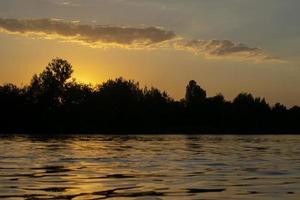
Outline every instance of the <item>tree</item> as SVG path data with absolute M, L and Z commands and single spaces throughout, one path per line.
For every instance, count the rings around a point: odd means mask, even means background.
M 146 86 L 143 91 L 144 101 L 152 102 L 150 103 L 156 105 L 162 104 L 166 104 L 172 101 L 172 100 L 165 91 L 161 92 L 159 89 L 152 87 L 149 90 Z
M 65 89 L 63 97 L 63 103 L 67 105 L 78 105 L 86 103 L 89 98 L 93 95 L 93 87 L 89 84 L 79 83 L 74 79 L 66 84 L 65 85 Z
M 73 72 L 72 65 L 65 60 L 57 58 L 51 61 L 46 67 L 44 71 L 38 75 L 34 75 L 28 88 L 28 92 L 33 99 L 31 100 L 36 103 L 38 102 L 40 103 L 54 105 L 58 105 L 62 103 L 62 99 L 66 86 L 67 81 L 71 76 Z
M 7 84 L 3 84 L 5 85 L 0 86 L 0 106 L 7 106 L 7 104 L 22 103 L 23 103 L 21 98 L 22 94 L 22 90 L 17 87 L 16 85 L 9 83 Z
M 100 84 L 96 90 L 96 94 L 102 103 L 97 102 L 100 105 L 108 112 L 113 115 L 117 116 L 121 115 L 128 114 L 128 113 L 133 114 L 140 101 L 142 97 L 142 92 L 140 88 L 139 87 L 139 83 L 135 82 L 131 80 L 126 80 L 121 77 L 114 80 L 109 80 L 101 85 Z M 106 105 L 104 106 L 101 105 Z
M 185 99 L 186 103 L 188 106 L 192 106 L 200 104 L 204 102 L 206 98 L 206 91 L 202 89 L 198 84 L 197 86 L 197 82 L 193 80 L 191 80 L 187 86 L 186 88 L 186 92 Z
M 65 60 L 58 58 L 52 60 L 48 65 L 45 70 L 41 73 L 39 77 L 42 83 L 43 87 L 47 90 L 47 89 L 51 90 L 54 89 L 61 90 L 65 85 L 66 81 L 70 78 L 72 73 L 73 73 L 72 65 Z
M 233 100 L 233 104 L 235 104 L 237 106 L 243 107 L 247 107 L 253 105 L 255 100 L 254 99 L 252 95 L 253 94 L 245 93 L 241 93 Z
M 287 108 L 283 105 L 279 103 L 276 103 L 272 109 L 273 112 L 278 113 L 283 113 L 287 111 Z
M 78 132 L 125 132 L 138 133 L 183 131 L 182 133 L 193 131 L 199 133 L 203 131 L 225 133 L 300 133 L 300 107 L 288 108 L 278 103 L 271 107 L 264 98 L 257 98 L 249 93 L 241 93 L 232 101 L 226 101 L 222 93 L 208 98 L 206 92 L 193 79 L 187 84 L 185 98 L 178 101 L 169 97 L 167 93 L 155 88 L 140 88 L 139 83 L 134 81 L 121 78 L 107 81 L 95 87 L 88 84 L 79 83 L 74 79 L 70 79 L 73 71 L 71 65 L 65 60 L 58 58 L 51 61 L 41 73 L 33 76 L 29 86 L 21 87 L 11 84 L 0 85 L 0 108 L 1 112 L 0 119 L 1 124 L 0 131 L 5 132 L 37 132 L 54 133 L 67 132 L 71 133 Z
M 139 88 L 139 83 L 131 80 L 126 80 L 121 77 L 118 78 L 114 80 L 109 80 L 101 85 L 98 86 L 98 91 L 100 95 L 106 98 L 110 98 L 115 101 L 122 103 L 122 101 L 126 102 L 130 101 L 128 102 L 134 101 L 132 102 L 138 101 L 140 100 L 142 93 L 142 92 Z

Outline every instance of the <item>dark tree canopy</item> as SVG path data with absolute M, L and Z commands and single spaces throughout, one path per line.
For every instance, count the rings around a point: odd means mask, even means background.
M 57 105 L 62 103 L 61 99 L 67 84 L 67 80 L 70 79 L 73 72 L 72 65 L 65 60 L 57 58 L 51 61 L 46 67 L 44 71 L 38 75 L 34 75 L 28 88 L 28 92 L 30 93 L 32 98 L 37 102 L 38 101 L 42 102 L 46 104 L 52 104 Z
M 72 65 L 65 60 L 58 58 L 51 61 L 41 73 L 33 76 L 29 85 L 24 87 L 18 87 L 13 84 L 4 84 L 0 86 L 0 108 L 1 112 L 0 119 L 0 132 L 17 132 L 24 133 L 28 132 L 39 133 L 117 133 L 158 133 L 162 132 L 173 133 L 290 133 L 300 133 L 300 107 L 296 106 L 289 108 L 279 103 L 271 107 L 264 98 L 258 98 L 249 93 L 241 93 L 231 101 L 227 101 L 221 93 L 211 97 L 207 97 L 206 91 L 199 86 L 196 81 L 192 80 L 187 84 L 185 98 L 179 101 L 173 99 L 165 92 L 153 87 L 149 88 L 141 88 L 138 82 L 127 80 L 122 77 L 107 81 L 96 86 L 76 82 L 71 76 L 73 72 Z
M 198 84 L 197 86 L 197 82 L 193 80 L 191 80 L 188 84 L 186 88 L 186 91 L 185 100 L 187 104 L 188 105 L 193 106 L 204 102 L 206 98 L 206 91 L 202 89 Z

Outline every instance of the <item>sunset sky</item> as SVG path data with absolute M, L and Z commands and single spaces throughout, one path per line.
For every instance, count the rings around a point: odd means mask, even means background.
M 0 83 L 12 82 L 18 85 L 24 85 L 28 84 L 32 75 L 41 71 L 52 58 L 59 57 L 66 59 L 73 65 L 76 79 L 83 82 L 100 83 L 110 78 L 115 78 L 121 76 L 139 81 L 141 85 L 154 86 L 166 91 L 173 97 L 177 99 L 184 97 L 186 83 L 193 78 L 207 91 L 209 96 L 221 93 L 228 99 L 232 99 L 240 92 L 250 92 L 256 96 L 264 97 L 271 103 L 280 102 L 289 106 L 300 105 L 300 11 L 300 0 L 0 0 Z

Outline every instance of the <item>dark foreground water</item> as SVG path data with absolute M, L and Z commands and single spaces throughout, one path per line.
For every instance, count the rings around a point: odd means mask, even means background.
M 178 135 L 156 136 L 90 136 L 74 135 L 48 138 L 42 137 L 16 136 L 0 136 L 0 199 L 82 199 L 86 200 L 93 199 L 228 199 L 281 199 L 300 199 L 300 136 L 237 136 L 192 136 Z

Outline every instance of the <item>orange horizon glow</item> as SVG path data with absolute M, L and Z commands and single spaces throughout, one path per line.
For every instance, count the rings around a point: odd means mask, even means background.
M 232 99 L 241 92 L 247 92 L 259 97 L 264 97 L 273 104 L 279 102 L 291 106 L 300 104 L 300 90 L 295 86 L 300 84 L 299 51 L 299 39 L 297 35 L 298 27 L 294 25 L 298 17 L 293 17 L 290 13 L 297 15 L 297 3 L 291 4 L 284 2 L 270 2 L 242 1 L 236 2 L 194 1 L 187 3 L 177 0 L 171 1 L 148 1 L 144 0 L 136 1 L 90 1 L 76 0 L 76 6 L 70 2 L 62 5 L 56 1 L 27 1 L 15 0 L 18 4 L 7 1 L 0 2 L 0 84 L 7 83 L 13 83 L 17 85 L 25 85 L 29 83 L 33 74 L 40 73 L 51 59 L 58 57 L 65 59 L 73 65 L 74 71 L 73 77 L 83 83 L 95 85 L 118 77 L 122 77 L 140 82 L 141 86 L 155 87 L 165 91 L 172 97 L 176 99 L 183 98 L 186 85 L 189 80 L 196 80 L 211 96 L 221 93 L 228 99 Z M 254 15 L 248 10 L 257 10 Z M 215 10 L 213 16 L 211 10 Z M 261 9 L 267 7 L 271 9 Z

